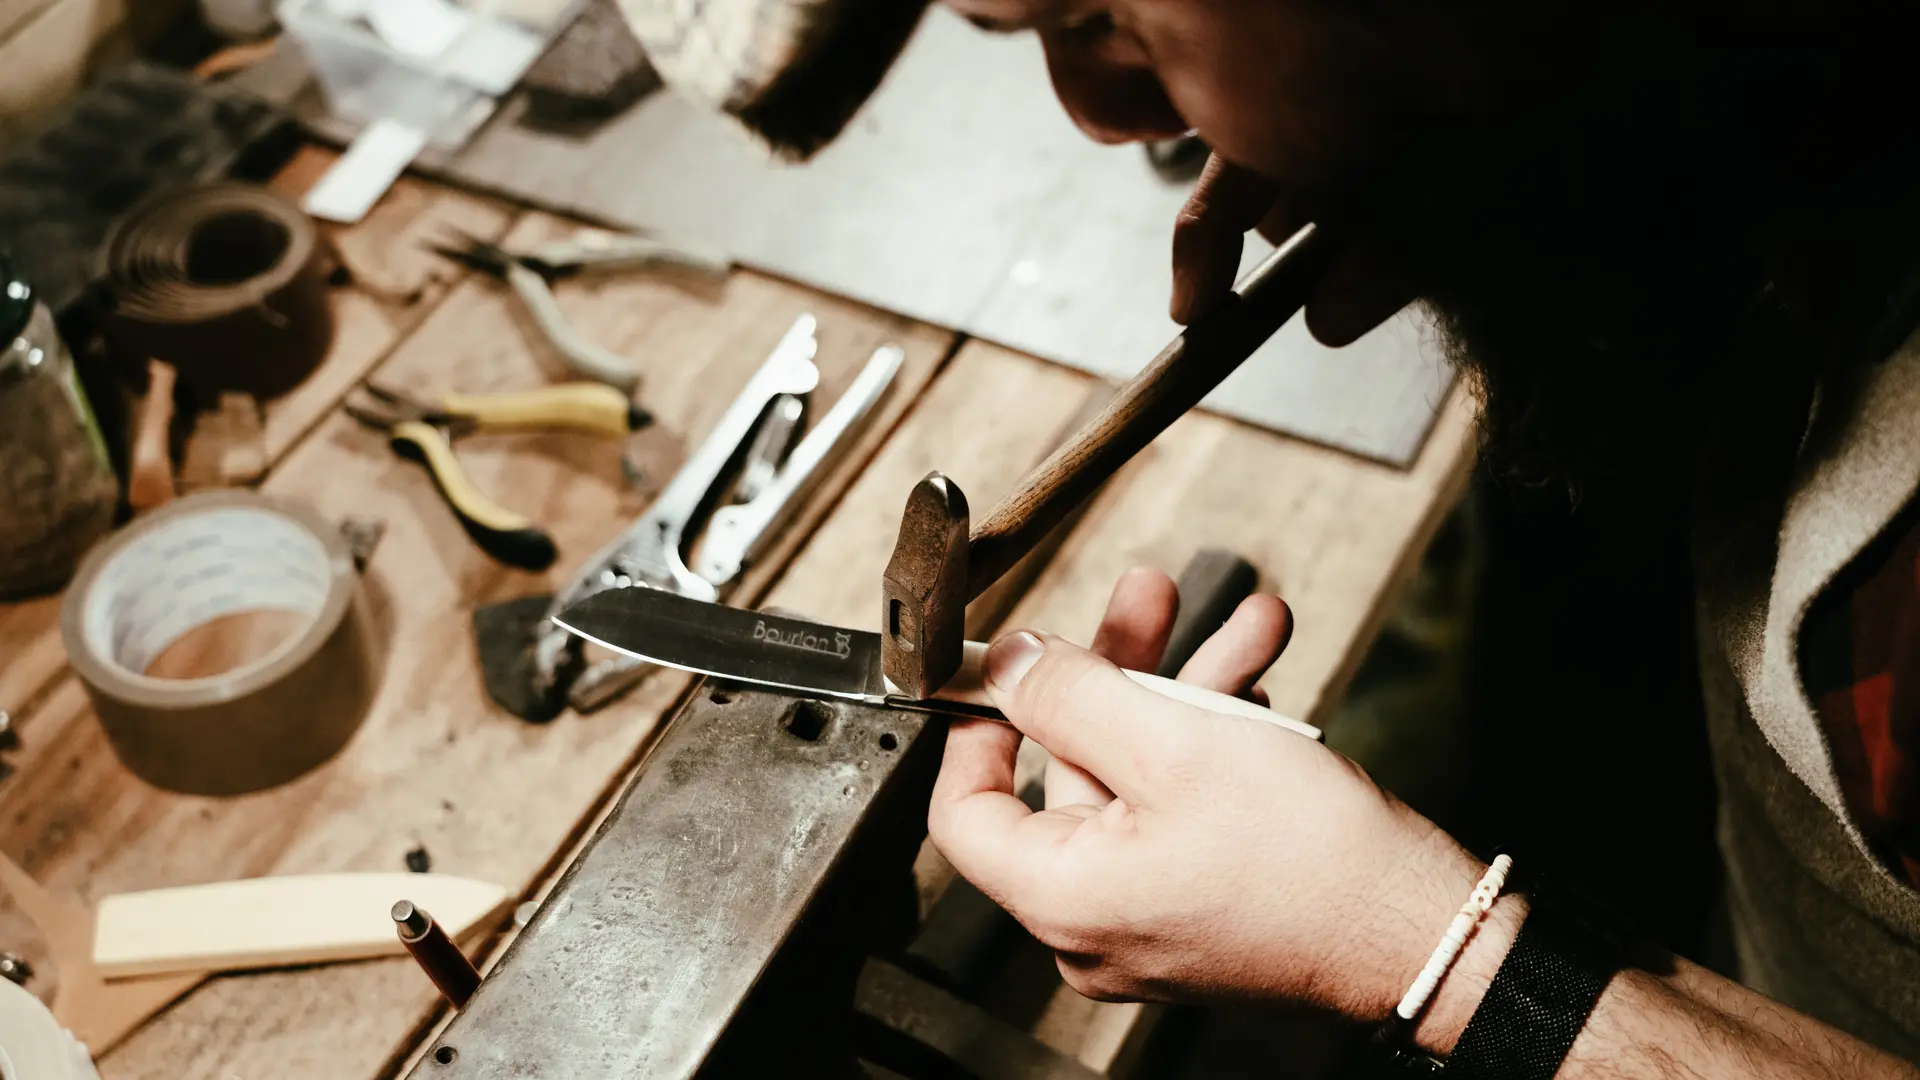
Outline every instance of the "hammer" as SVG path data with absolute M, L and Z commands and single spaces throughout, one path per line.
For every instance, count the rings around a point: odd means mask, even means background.
M 981 595 L 1140 450 L 1210 393 L 1299 310 L 1327 267 L 1331 246 L 1311 224 L 1284 243 L 1238 285 L 1235 295 L 1174 339 L 1082 429 L 1040 464 L 972 530 L 967 500 L 957 485 L 939 472 L 930 473 L 910 492 L 895 549 L 883 578 L 883 673 L 899 692 L 918 698 L 930 698 L 961 668 L 966 603 Z

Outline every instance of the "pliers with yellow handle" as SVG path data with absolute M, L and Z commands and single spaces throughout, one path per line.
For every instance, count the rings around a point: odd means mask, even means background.
M 451 436 L 482 430 L 569 429 L 616 438 L 647 424 L 651 418 L 618 390 L 598 383 L 570 383 L 517 393 L 485 395 L 449 395 L 430 405 L 387 388 L 365 383 L 364 390 L 376 404 L 346 403 L 346 411 L 361 423 L 386 433 L 396 454 L 425 466 L 442 498 L 480 549 L 501 563 L 530 571 L 544 570 L 555 561 L 558 551 L 551 537 L 532 520 L 493 501 L 474 484 L 461 467 L 450 443 Z

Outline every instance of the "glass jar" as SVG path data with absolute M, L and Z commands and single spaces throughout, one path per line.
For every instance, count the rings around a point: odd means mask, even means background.
M 0 597 L 50 591 L 65 583 L 88 548 L 112 527 L 120 488 L 97 423 L 51 316 L 10 258 L 0 251 Z

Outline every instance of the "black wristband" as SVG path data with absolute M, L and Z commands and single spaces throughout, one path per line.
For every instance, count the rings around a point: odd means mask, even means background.
M 1621 961 L 1619 941 L 1557 904 L 1535 902 L 1497 973 L 1445 1064 L 1445 1074 L 1475 1080 L 1552 1080 Z

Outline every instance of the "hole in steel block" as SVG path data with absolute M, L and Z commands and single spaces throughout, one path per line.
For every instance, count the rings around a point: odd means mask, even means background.
M 831 706 L 815 701 L 800 701 L 794 703 L 782 717 L 782 725 L 788 732 L 801 739 L 812 742 L 819 739 L 836 715 L 835 711 Z
M 458 1052 L 452 1045 L 442 1045 L 433 1052 L 433 1060 L 440 1065 L 450 1065 L 458 1058 Z
M 895 735 L 889 732 L 881 734 L 879 738 L 879 744 L 882 750 L 887 751 L 892 751 L 897 749 L 898 745 L 898 741 Z

